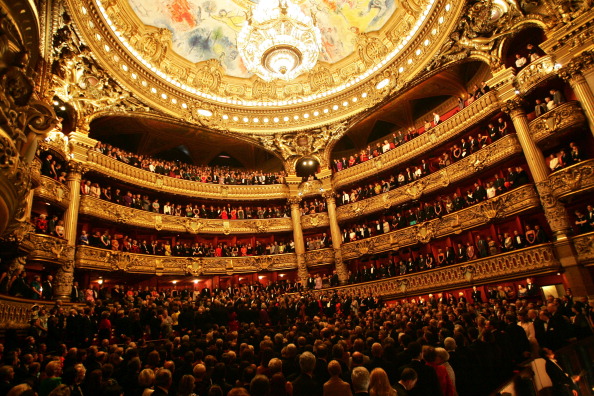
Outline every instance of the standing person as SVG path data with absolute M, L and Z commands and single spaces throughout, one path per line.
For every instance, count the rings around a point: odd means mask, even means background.
M 397 396 L 396 390 L 391 387 L 390 382 L 386 373 L 384 369 L 378 367 L 378 368 L 373 369 L 370 375 L 369 394 L 371 396 Z
M 323 396 L 352 396 L 350 385 L 346 382 L 341 379 L 342 369 L 340 363 L 336 360 L 332 360 L 328 365 L 328 371 L 331 377 L 323 386 Z
M 399 382 L 395 384 L 395 389 L 398 396 L 407 396 L 410 394 L 407 392 L 414 388 L 416 384 L 418 379 L 417 374 L 412 368 L 407 368 L 402 371 L 400 378 L 401 378 Z
M 293 396 L 322 396 L 322 386 L 313 378 L 313 374 L 316 363 L 316 357 L 310 352 L 303 352 L 299 358 L 299 365 L 302 373 L 292 382 L 293 388 Z
M 540 351 L 540 355 L 545 361 L 545 367 L 547 375 L 549 376 L 553 385 L 554 395 L 565 396 L 578 396 L 578 389 L 576 382 L 580 380 L 580 375 L 574 376 L 570 376 L 559 364 L 555 359 L 555 353 L 550 349 L 544 348 Z

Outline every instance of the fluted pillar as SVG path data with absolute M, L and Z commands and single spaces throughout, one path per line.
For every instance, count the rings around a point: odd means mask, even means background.
M 80 199 L 81 180 L 83 171 L 82 164 L 75 161 L 71 161 L 68 165 L 69 172 L 67 178 L 67 186 L 69 187 L 71 199 L 64 215 L 65 238 L 67 241 L 67 245 L 65 257 L 65 261 L 56 273 L 54 285 L 54 299 L 59 300 L 69 300 L 74 277 L 74 255 L 77 238 L 77 228 Z
M 558 75 L 569 83 L 573 90 L 587 118 L 591 134 L 594 134 L 594 94 L 583 74 L 583 70 L 589 67 L 592 67 L 594 63 L 594 54 L 590 52 L 585 52 L 580 56 L 571 61 L 568 65 L 559 70 Z
M 303 286 L 306 286 L 308 275 L 307 266 L 305 260 L 305 246 L 301 223 L 301 215 L 299 203 L 302 200 L 298 197 L 291 197 L 289 201 L 291 208 L 291 216 L 293 228 L 293 234 L 295 246 L 295 252 L 297 256 L 298 275 L 299 279 Z
M 328 191 L 323 194 L 326 201 L 326 205 L 328 213 L 332 243 L 332 247 L 334 251 L 335 267 L 339 280 L 340 284 L 346 284 L 348 280 L 348 270 L 342 259 L 341 248 L 341 233 L 337 218 L 336 207 L 336 202 L 334 192 Z

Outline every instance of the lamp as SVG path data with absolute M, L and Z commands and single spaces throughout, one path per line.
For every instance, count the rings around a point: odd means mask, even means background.
M 249 13 L 245 24 L 237 36 L 237 44 L 239 53 L 245 64 L 247 69 L 267 81 L 278 79 L 289 81 L 312 69 L 317 62 L 321 46 L 321 34 L 315 23 L 313 16 L 306 16 L 297 5 L 288 0 L 261 0 Z

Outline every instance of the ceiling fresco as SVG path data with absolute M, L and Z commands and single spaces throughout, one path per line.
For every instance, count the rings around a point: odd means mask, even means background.
M 247 71 L 237 50 L 236 37 L 246 21 L 247 11 L 259 2 L 247 0 L 157 0 L 153 1 L 139 0 L 128 0 L 132 9 L 144 24 L 167 29 L 172 32 L 172 49 L 187 60 L 194 63 L 212 59 L 218 59 L 225 69 L 227 75 L 238 77 L 249 78 L 252 74 Z M 355 49 L 358 34 L 380 30 L 398 8 L 394 0 L 293 0 L 295 4 L 299 5 L 304 13 L 314 15 L 322 34 L 322 51 L 319 57 L 320 62 L 335 63 L 350 55 Z M 279 0 L 260 0 L 272 2 Z

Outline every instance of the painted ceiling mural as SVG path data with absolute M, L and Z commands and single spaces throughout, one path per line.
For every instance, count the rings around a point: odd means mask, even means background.
M 248 0 L 128 0 L 131 7 L 144 24 L 169 29 L 172 33 L 173 49 L 180 55 L 192 62 L 198 62 L 210 59 L 219 59 L 226 69 L 228 75 L 247 78 L 251 75 L 245 68 L 236 48 L 236 36 L 243 26 L 246 19 L 246 11 L 259 2 Z M 330 63 L 338 62 L 353 52 L 355 39 L 359 33 L 379 30 L 389 19 L 396 9 L 395 0 L 292 0 L 307 14 L 314 13 L 322 35 L 322 49 L 319 60 Z M 259 0 L 263 1 L 279 1 L 277 0 Z

